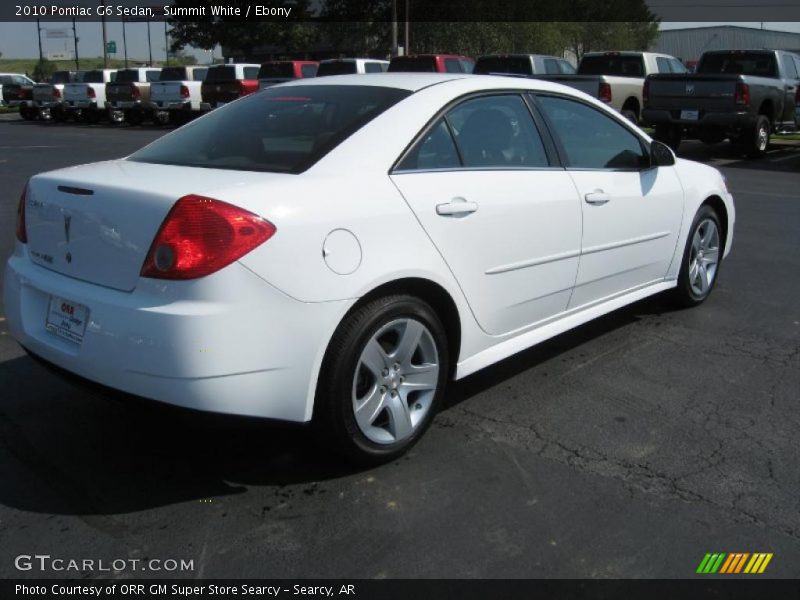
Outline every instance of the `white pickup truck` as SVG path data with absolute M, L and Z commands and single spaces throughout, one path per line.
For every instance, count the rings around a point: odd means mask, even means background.
M 185 121 L 192 113 L 199 114 L 201 110 L 201 87 L 206 75 L 208 68 L 203 66 L 182 66 L 178 67 L 166 67 L 162 69 L 158 81 L 151 83 L 150 90 L 150 104 L 152 109 L 157 112 L 168 113 L 170 121 L 177 122 Z
M 575 75 L 557 75 L 533 76 L 539 78 L 549 80 L 575 88 L 601 100 L 635 123 L 639 123 L 643 106 L 643 90 L 645 78 L 652 74 L 675 73 L 688 73 L 686 67 L 677 59 L 669 55 L 647 52 L 612 51 L 608 52 L 594 52 L 583 54 Z
M 68 114 L 78 116 L 89 122 L 97 122 L 106 112 L 106 93 L 105 84 L 116 80 L 117 69 L 100 69 L 85 72 L 81 83 L 65 83 L 63 94 L 64 108 Z

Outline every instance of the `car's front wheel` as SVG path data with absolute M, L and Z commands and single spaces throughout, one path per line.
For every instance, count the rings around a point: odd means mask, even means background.
M 363 464 L 378 464 L 398 457 L 416 443 L 430 424 L 442 398 L 449 372 L 449 351 L 446 333 L 438 316 L 427 303 L 409 295 L 392 295 L 367 302 L 347 316 L 337 330 L 327 351 L 317 390 L 315 419 L 338 449 L 347 456 Z
M 699 210 L 692 224 L 687 241 L 683 257 L 677 286 L 672 294 L 674 298 L 681 306 L 694 306 L 703 302 L 710 294 L 716 282 L 722 257 L 723 247 L 722 229 L 719 218 L 715 210 L 710 205 L 704 205 Z

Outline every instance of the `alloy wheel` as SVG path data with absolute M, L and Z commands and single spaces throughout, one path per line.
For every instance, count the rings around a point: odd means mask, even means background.
M 693 293 L 699 297 L 705 296 L 712 285 L 716 274 L 719 262 L 720 239 L 717 225 L 712 219 L 706 218 L 696 228 L 693 237 L 689 265 L 689 283 Z

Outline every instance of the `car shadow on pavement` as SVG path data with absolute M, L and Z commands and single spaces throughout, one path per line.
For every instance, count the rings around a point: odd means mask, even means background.
M 353 475 L 361 471 L 325 449 L 309 427 L 283 426 L 261 420 L 221 416 L 180 409 L 118 393 L 67 377 L 59 377 L 27 355 L 0 363 L 4 392 L 0 407 L 0 503 L 16 509 L 46 514 L 99 515 L 121 514 L 206 498 L 221 497 L 246 493 L 249 486 L 286 486 L 317 483 Z M 672 309 L 659 297 L 640 302 L 561 335 L 453 384 L 444 407 L 445 411 L 515 375 L 614 330 L 638 321 L 644 315 L 665 313 Z
M 771 144 L 765 156 L 758 158 L 750 158 L 737 151 L 729 142 L 723 142 L 712 145 L 706 145 L 699 143 L 688 143 L 681 146 L 678 152 L 679 157 L 695 161 L 707 163 L 715 160 L 724 162 L 721 166 L 728 168 L 746 169 L 775 172 L 791 172 L 800 173 L 800 141 L 778 141 Z

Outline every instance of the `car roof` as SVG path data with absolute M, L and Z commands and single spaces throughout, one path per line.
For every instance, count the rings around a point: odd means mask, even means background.
M 502 75 L 477 75 L 461 73 L 442 73 L 386 72 L 383 73 L 337 75 L 296 80 L 280 84 L 271 89 L 294 86 L 350 85 L 377 86 L 408 90 L 414 92 L 436 85 L 450 84 L 459 81 L 471 91 L 511 89 L 517 89 L 566 92 L 582 96 L 581 92 L 557 83 L 539 79 L 523 77 L 510 77 Z

